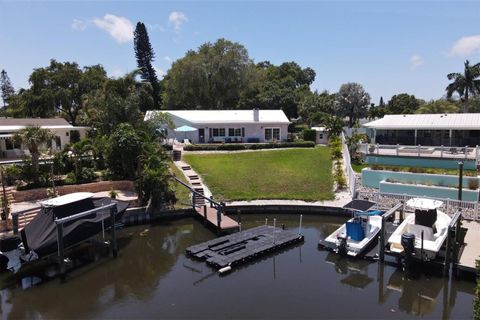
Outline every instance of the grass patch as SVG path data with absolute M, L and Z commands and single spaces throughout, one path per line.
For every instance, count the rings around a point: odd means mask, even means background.
M 202 177 L 216 198 L 222 201 L 268 199 L 295 199 L 309 201 L 327 200 L 335 198 L 333 192 L 332 165 L 329 149 L 325 147 L 317 147 L 310 149 L 299 149 L 222 154 L 185 154 L 185 159 Z
M 371 167 L 369 166 L 371 165 L 365 164 L 352 163 L 351 165 L 353 170 L 357 173 L 361 173 L 362 169 L 367 167 Z
M 191 195 L 190 191 L 179 183 L 172 179 L 171 178 L 170 183 L 171 187 L 174 191 L 177 198 L 177 201 L 174 206 L 176 210 L 177 209 L 191 207 L 188 203 L 191 203 Z M 183 172 L 179 169 L 170 161 L 169 164 L 170 172 L 176 176 L 179 179 L 187 184 L 189 184 L 184 175 Z

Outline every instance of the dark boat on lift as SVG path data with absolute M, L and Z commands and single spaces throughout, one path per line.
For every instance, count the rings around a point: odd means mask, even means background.
M 10 270 L 16 272 L 25 264 L 38 260 L 46 259 L 57 255 L 58 251 L 57 231 L 56 220 L 93 210 L 93 213 L 74 219 L 63 224 L 63 240 L 64 248 L 71 248 L 97 235 L 106 229 L 111 228 L 110 209 L 110 204 L 116 204 L 115 221 L 119 221 L 128 207 L 128 202 L 120 201 L 108 197 L 94 198 L 93 193 L 83 192 L 78 192 L 50 199 L 40 202 L 41 207 L 40 211 L 20 232 L 20 236 L 11 236 L 0 240 L 0 271 Z

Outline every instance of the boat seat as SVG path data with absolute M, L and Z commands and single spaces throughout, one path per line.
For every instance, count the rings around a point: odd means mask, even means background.
M 408 223 L 407 228 L 407 232 L 414 234 L 417 239 L 421 239 L 422 230 L 424 234 L 424 240 L 432 241 L 434 240 L 433 233 L 433 229 L 428 227 L 423 226 L 411 223 Z

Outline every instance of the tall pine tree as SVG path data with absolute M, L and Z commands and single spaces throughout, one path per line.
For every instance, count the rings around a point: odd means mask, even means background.
M 155 55 L 149 39 L 149 37 L 145 26 L 142 22 L 138 22 L 134 34 L 134 46 L 137 63 L 138 68 L 141 70 L 141 77 L 144 81 L 148 81 L 152 87 L 152 95 L 155 109 L 159 109 L 160 105 L 160 89 L 159 82 L 157 77 L 156 72 L 152 64 L 155 58 Z
M 2 69 L 1 73 L 0 74 L 0 87 L 1 95 L 3 102 L 3 107 L 5 107 L 7 102 L 8 102 L 9 98 L 15 94 L 15 91 L 11 83 L 9 76 L 8 76 L 6 71 Z

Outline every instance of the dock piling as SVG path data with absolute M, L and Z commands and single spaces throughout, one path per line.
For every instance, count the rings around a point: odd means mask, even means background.
M 301 213 L 299 223 L 299 230 L 298 234 L 301 235 L 302 225 L 303 216 Z
M 110 211 L 111 231 L 110 230 L 111 234 L 110 248 L 112 252 L 113 257 L 116 258 L 118 253 L 117 246 L 116 236 L 115 225 L 115 216 L 117 212 L 117 206 L 112 206 L 109 211 Z
M 64 248 L 63 233 L 63 224 L 58 224 L 56 225 L 57 229 L 57 235 L 58 255 L 58 260 L 60 272 L 60 277 L 62 281 L 65 280 L 66 267 L 65 266 Z

